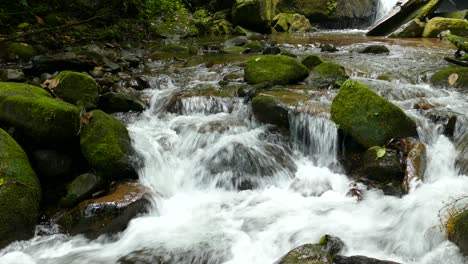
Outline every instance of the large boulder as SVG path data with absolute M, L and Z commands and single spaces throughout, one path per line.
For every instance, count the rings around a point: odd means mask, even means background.
M 55 78 L 58 80 L 58 84 L 54 87 L 54 91 L 57 96 L 61 98 L 65 101 L 69 103 L 73 104 L 77 106 L 81 109 L 91 109 L 96 108 L 99 93 L 99 89 L 97 83 L 90 77 L 84 74 L 76 72 L 68 71 L 63 71 Z
M 255 56 L 249 59 L 244 70 L 245 76 L 248 83 L 253 84 L 268 82 L 272 84 L 293 84 L 304 80 L 309 75 L 309 70 L 301 63 L 293 58 L 282 55 L 263 55 L 259 56 Z
M 352 80 L 348 80 L 342 86 L 339 93 L 334 98 L 331 108 L 331 118 L 340 128 L 362 146 L 368 148 L 375 146 L 384 146 L 391 138 L 401 138 L 417 136 L 416 123 L 410 118 L 399 108 L 364 85 Z
M 447 228 L 447 232 L 449 240 L 455 243 L 459 247 L 462 254 L 468 256 L 468 210 L 464 209 L 466 210 L 460 212 L 453 215 L 449 218 L 446 226 Z
M 67 141 L 71 140 L 77 136 L 80 128 L 80 112 L 78 108 L 62 101 L 51 98 L 45 90 L 34 86 L 24 84 L 12 83 L 4 83 L 0 82 L 0 122 L 5 125 L 14 127 L 15 131 L 26 137 L 32 142 L 44 144 Z
M 361 177 L 363 177 L 376 183 L 380 183 L 395 182 L 401 183 L 403 179 L 404 175 L 404 168 L 400 162 L 400 158 L 397 151 L 389 149 L 385 149 L 385 153 L 382 157 L 378 157 L 375 150 L 367 150 L 364 154 L 362 158 L 362 163 L 360 167 L 355 172 Z
M 267 33 L 271 32 L 271 24 L 276 14 L 276 5 L 278 0 L 236 0 L 232 9 L 232 19 L 234 24 L 242 26 L 247 28 L 253 30 L 263 33 Z
M 286 13 L 281 13 L 277 15 L 276 15 L 273 20 L 273 28 L 278 32 L 306 32 L 311 31 L 314 29 L 311 25 L 309 21 L 305 16 L 295 13 L 296 14 Z
M 338 88 L 350 77 L 346 73 L 346 71 L 344 67 L 338 64 L 331 62 L 323 62 L 316 66 L 312 69 L 308 78 L 306 79 L 306 83 L 310 84 L 322 89 L 333 88 Z
M 28 238 L 33 235 L 33 228 L 37 222 L 39 214 L 41 195 L 41 190 L 40 185 L 35 173 L 31 167 L 27 156 L 23 150 L 4 130 L 0 129 L 0 226 L 0 248 L 15 240 L 19 240 Z
M 452 34 L 464 37 L 468 37 L 468 21 L 464 19 L 456 19 L 436 17 L 432 19 L 427 23 L 423 32 L 422 37 L 429 38 L 434 38 L 444 31 L 449 30 Z
M 90 238 L 95 238 L 103 234 L 110 234 L 124 230 L 127 226 L 129 221 L 140 214 L 146 212 L 147 208 L 150 204 L 148 197 L 148 190 L 140 184 L 133 182 L 117 183 L 107 195 L 97 198 L 86 200 L 64 213 L 58 218 L 58 222 L 66 231 L 72 235 L 83 234 Z
M 389 37 L 394 38 L 418 38 L 422 36 L 426 23 L 422 22 L 418 19 L 415 19 L 411 20 L 389 35 Z
M 138 158 L 131 144 L 131 141 L 125 125 L 113 117 L 99 110 L 93 110 L 89 124 L 83 126 L 80 136 L 81 151 L 91 167 L 101 176 L 112 179 L 126 177 L 137 177 L 136 167 L 138 162 Z
M 450 67 L 441 70 L 437 72 L 431 77 L 430 81 L 433 86 L 440 87 L 447 87 L 464 88 L 468 88 L 468 67 Z M 452 78 L 456 81 L 452 82 L 448 79 L 452 76 L 457 76 Z

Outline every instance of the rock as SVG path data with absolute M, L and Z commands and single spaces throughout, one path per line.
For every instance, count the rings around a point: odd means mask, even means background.
M 323 62 L 312 69 L 309 75 L 305 81 L 307 84 L 311 84 L 321 89 L 338 88 L 349 78 L 344 67 L 338 64 L 331 62 Z
M 146 104 L 140 99 L 138 97 L 127 94 L 121 93 L 115 93 L 109 92 L 111 93 L 106 93 L 100 96 L 98 103 L 98 107 L 107 113 L 124 112 L 128 112 L 132 111 L 137 112 L 142 112 L 146 108 Z
M 331 53 L 339 51 L 334 45 L 330 44 L 320 44 L 321 53 L 322 52 L 331 52 Z
M 261 33 L 267 33 L 271 32 L 271 24 L 273 19 L 276 14 L 276 8 L 277 0 L 236 0 L 232 8 L 232 20 L 235 25 L 239 25 L 252 30 L 257 31 Z
M 181 12 L 177 12 L 171 16 L 171 18 L 163 22 L 156 22 L 151 28 L 156 36 L 163 38 L 176 38 L 174 39 L 193 37 L 198 35 L 199 33 L 194 20 L 190 18 L 187 14 Z
M 41 180 L 45 182 L 52 181 L 60 181 L 60 179 L 65 177 L 72 173 L 73 162 L 72 157 L 64 153 L 62 153 L 56 150 L 46 149 L 34 150 L 30 156 L 32 164 L 35 169 Z
M 326 235 L 320 239 L 320 243 L 316 244 L 306 244 L 298 247 L 294 249 L 289 252 L 279 260 L 274 263 L 278 264 L 333 264 L 333 260 L 337 253 L 339 253 L 344 247 L 344 243 L 338 238 Z
M 410 118 L 398 107 L 394 105 L 365 86 L 353 80 L 348 80 L 341 86 L 340 91 L 333 101 L 331 108 L 331 118 L 343 131 L 349 135 L 364 148 L 369 148 L 373 146 L 383 146 L 391 139 L 404 138 L 418 135 L 415 122 Z
M 99 93 L 99 89 L 97 84 L 95 80 L 88 76 L 84 74 L 75 72 L 67 71 L 64 71 L 54 78 L 59 81 L 55 88 L 53 88 L 56 95 L 61 98 L 65 101 L 69 103 L 73 104 L 77 106 L 81 109 L 91 109 L 96 108 Z
M 451 215 L 447 222 L 446 226 L 447 230 L 446 231 L 448 235 L 448 239 L 457 245 L 460 249 L 460 251 L 463 255 L 468 256 L 468 210 L 466 209 L 462 211 Z
M 432 109 L 426 113 L 425 116 L 435 123 L 444 127 L 444 132 L 442 133 L 451 139 L 454 135 L 458 117 L 457 118 L 457 113 L 450 111 L 445 110 L 447 109 Z
M 175 93 L 167 103 L 165 107 L 168 112 L 182 114 L 184 115 L 190 113 L 197 112 L 213 114 L 224 112 L 231 112 L 233 107 L 230 99 L 234 96 L 237 91 L 237 87 L 229 89 L 225 88 L 219 89 L 211 87 L 206 87 L 208 88 L 200 89 L 186 90 Z
M 407 193 L 409 192 L 411 187 L 411 183 L 417 180 L 422 181 L 426 168 L 427 163 L 426 148 L 424 144 L 411 138 L 407 138 L 403 140 L 405 147 L 406 164 L 405 175 L 403 181 L 403 190 Z
M 400 158 L 398 152 L 394 150 L 386 148 L 385 156 L 378 158 L 376 154 L 376 150 L 367 150 L 364 154 L 362 158 L 362 162 L 360 166 L 354 173 L 361 177 L 365 178 L 375 183 L 379 184 L 391 182 L 397 182 L 398 186 L 402 181 L 405 174 L 404 166 L 400 162 Z
M 418 102 L 413 105 L 413 109 L 427 111 L 425 110 L 429 110 L 433 108 L 434 108 L 434 104 L 433 106 L 432 104 L 428 102 L 422 101 L 423 102 Z
M 122 231 L 126 228 L 130 220 L 141 214 L 146 212 L 147 208 L 150 204 L 148 197 L 148 191 L 141 184 L 134 182 L 128 182 L 124 183 L 117 183 L 107 195 L 97 198 L 86 200 L 66 212 L 58 218 L 57 223 L 61 225 L 69 234 L 73 235 L 82 234 L 92 239 L 104 234 L 110 234 Z
M 226 40 L 223 44 L 223 46 L 227 48 L 237 46 L 243 46 L 249 43 L 250 41 L 247 37 L 243 36 L 239 36 Z
M 88 71 L 94 69 L 94 67 L 98 66 L 95 61 L 82 56 L 79 56 L 73 53 L 61 53 L 53 55 L 44 55 L 34 56 L 32 59 L 32 71 L 35 73 L 40 74 L 45 72 L 49 73 L 53 73 L 57 71 L 62 71 L 67 70 L 81 72 Z
M 65 207 L 72 207 L 76 205 L 82 201 L 90 197 L 93 193 L 97 191 L 105 185 L 105 181 L 102 178 L 91 173 L 87 173 L 80 175 L 71 182 L 68 187 L 66 196 L 60 200 L 60 204 Z
M 359 53 L 370 54 L 389 54 L 390 52 L 390 51 L 386 46 L 382 45 L 370 45 L 358 51 Z
M 249 43 L 244 45 L 243 48 L 244 48 L 247 50 L 243 52 L 245 53 L 259 53 L 263 51 L 263 47 L 260 41 L 256 40 L 253 41 Z
M 15 83 L 0 82 L 0 122 L 14 127 L 16 132 L 20 133 L 21 136 L 27 138 L 29 142 L 48 145 L 63 142 L 73 142 L 73 139 L 77 137 L 80 126 L 80 111 L 74 106 L 65 102 L 51 98 L 45 90 L 31 85 Z
M 280 13 L 273 18 L 273 29 L 279 32 L 308 32 L 314 30 L 309 21 L 305 16 L 295 13 L 296 14 L 284 13 Z
M 449 30 L 452 34 L 457 35 L 463 37 L 468 37 L 468 21 L 463 19 L 457 19 L 443 18 L 437 17 L 430 20 L 427 24 L 421 37 L 428 38 L 434 38 L 444 31 Z
M 291 91 L 286 89 L 279 89 L 257 93 L 251 102 L 254 115 L 259 122 L 275 125 L 281 128 L 289 129 L 289 111 L 299 106 L 309 99 L 308 95 Z
M 25 80 L 25 75 L 21 69 L 1 69 L 0 72 L 0 80 L 2 81 L 9 82 L 21 82 Z
M 301 62 L 303 64 L 310 70 L 311 70 L 318 65 L 324 62 L 324 60 L 319 56 L 314 54 L 310 54 L 305 57 L 304 58 Z
M 269 82 L 272 84 L 291 84 L 299 82 L 305 79 L 309 73 L 308 69 L 298 61 L 290 57 L 282 55 L 261 55 L 259 56 L 255 56 L 248 60 L 245 67 L 244 72 L 247 82 L 251 84 L 255 84 L 265 82 Z
M 103 71 L 99 70 L 93 70 L 88 73 L 94 78 L 103 78 L 105 73 Z
M 468 134 L 465 134 L 456 140 L 455 144 L 457 152 L 456 165 L 457 169 L 458 169 L 460 174 L 467 175 L 468 175 Z
M 117 260 L 117 264 L 167 264 L 167 262 L 165 262 L 163 257 L 159 256 L 154 250 L 147 248 L 145 249 L 144 249 L 133 251 Z
M 363 256 L 352 256 L 348 257 L 342 256 L 335 256 L 333 260 L 334 262 L 332 263 L 337 264 L 401 264 L 396 262 L 390 261 L 380 260 Z
M 433 86 L 440 87 L 445 87 L 464 88 L 468 88 L 468 67 L 451 67 L 440 70 L 436 73 L 430 78 L 430 82 Z M 457 76 L 456 81 L 450 85 L 449 81 L 449 77 L 453 75 L 454 74 L 458 75 Z
M 0 57 L 3 57 L 7 59 L 5 60 L 11 61 L 15 60 L 28 61 L 34 56 L 36 52 L 34 48 L 31 46 L 27 44 L 23 43 L 10 43 L 4 48 L 2 47 L 3 51 L 0 51 Z
M 244 48 L 245 47 L 234 46 L 232 47 L 226 47 L 221 50 L 222 53 L 231 54 L 241 54 L 245 53 L 248 49 Z
M 456 19 L 468 19 L 468 10 L 460 10 L 456 11 L 443 13 L 438 13 L 437 12 L 436 17 L 440 17 Z
M 440 6 L 444 1 L 442 0 L 429 0 L 431 1 L 426 1 L 427 3 L 419 12 L 416 16 L 415 19 L 424 20 L 428 19 Z
M 0 129 L 0 231 L 0 247 L 4 247 L 12 241 L 26 239 L 30 238 L 33 234 L 33 229 L 36 224 L 38 219 L 41 199 L 41 190 L 39 182 L 34 172 L 29 163 L 27 156 L 21 147 L 4 130 Z
M 131 144 L 131 141 L 126 128 L 122 123 L 113 117 L 108 115 L 100 110 L 93 110 L 89 124 L 83 126 L 80 135 L 80 141 L 82 153 L 88 162 L 91 168 L 95 169 L 98 175 L 107 179 L 130 178 L 137 178 L 137 173 L 138 157 Z
M 128 83 L 129 86 L 134 89 L 140 91 L 142 90 L 151 88 L 151 86 L 148 80 L 145 76 L 136 76 L 132 78 Z
M 426 23 L 422 22 L 418 19 L 415 19 L 411 20 L 389 35 L 389 37 L 394 38 L 418 38 L 422 36 Z
M 282 52 L 280 48 L 276 46 L 272 46 L 274 47 L 266 47 L 263 51 L 262 53 L 264 54 L 268 54 L 273 55 L 281 54 L 281 52 Z

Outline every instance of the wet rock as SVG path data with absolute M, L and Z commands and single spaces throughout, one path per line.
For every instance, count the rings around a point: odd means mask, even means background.
M 403 181 L 403 190 L 407 193 L 410 191 L 411 183 L 417 180 L 422 181 L 426 168 L 427 163 L 426 148 L 424 144 L 418 141 L 411 138 L 407 138 L 403 140 L 405 147 L 404 151 L 405 151 L 406 160 L 405 165 L 406 163 L 405 175 Z
M 338 238 L 327 235 L 321 238 L 320 242 L 316 244 L 306 244 L 298 247 L 292 250 L 275 263 L 278 264 L 332 264 L 335 256 L 338 253 L 344 248 L 344 243 Z
M 31 46 L 27 44 L 23 43 L 11 43 L 7 45 L 5 46 L 7 47 L 1 47 L 2 51 L 0 51 L 0 57 L 2 57 L 9 61 L 18 60 L 24 61 L 28 61 L 36 54 L 36 50 Z
M 333 101 L 331 108 L 331 118 L 343 131 L 349 135 L 364 148 L 369 148 L 375 146 L 384 146 L 390 139 L 397 138 L 402 138 L 414 136 L 417 137 L 416 123 L 410 118 L 398 107 L 394 105 L 365 86 L 353 80 L 348 80 L 341 86 L 340 91 Z
M 121 93 L 117 93 L 109 92 L 111 93 L 106 93 L 100 96 L 98 103 L 98 107 L 107 113 L 124 112 L 128 112 L 132 111 L 137 112 L 142 112 L 146 106 L 145 102 L 138 98 L 138 97 L 127 94 Z
M 418 102 L 413 105 L 413 109 L 422 110 L 424 111 L 427 110 L 434 108 L 434 107 L 435 106 L 430 103 L 426 102 L 422 101 L 424 102 Z
M 105 181 L 100 177 L 91 173 L 86 173 L 81 175 L 80 175 L 71 182 L 68 187 L 66 195 L 60 200 L 60 204 L 65 207 L 72 207 L 76 205 L 82 201 L 90 197 L 93 193 L 97 191 L 101 188 L 104 187 Z
M 290 57 L 282 55 L 262 55 L 256 56 L 248 60 L 244 71 L 247 82 L 251 84 L 255 84 L 265 82 L 269 82 L 272 84 L 291 84 L 299 82 L 305 79 L 309 73 L 308 69 L 298 61 Z
M 62 71 L 67 70 L 81 72 L 88 71 L 93 69 L 97 66 L 96 62 L 85 57 L 81 57 L 73 53 L 61 53 L 53 55 L 42 55 L 36 56 L 32 58 L 32 71 L 39 74 L 46 72 L 49 73 L 53 73 L 57 71 Z
M 468 67 L 451 67 L 440 70 L 431 77 L 430 81 L 433 86 L 440 87 L 447 87 L 464 88 L 468 88 Z M 454 74 L 456 74 L 457 78 L 456 76 L 456 81 L 451 84 L 450 85 L 449 78 L 451 76 L 455 76 Z
M 463 211 L 453 214 L 448 220 L 446 227 L 449 240 L 456 244 L 460 249 L 461 253 L 466 256 L 468 256 L 468 231 L 467 233 L 468 227 L 468 210 L 463 210 Z
M 296 14 L 286 13 L 281 13 L 276 15 L 273 19 L 273 29 L 279 32 L 308 32 L 314 30 L 309 21 L 306 17 L 300 14 L 294 13 Z
M 449 30 L 452 34 L 457 35 L 463 37 L 468 37 L 468 21 L 463 19 L 457 19 L 443 18 L 438 17 L 430 19 L 426 25 L 423 32 L 422 37 L 429 38 L 434 38 L 444 31 Z
M 456 160 L 456 166 L 459 171 L 459 173 L 466 175 L 468 175 L 468 134 L 465 134 L 456 140 L 456 149 L 458 153 Z
M 80 135 L 81 151 L 91 167 L 96 170 L 98 175 L 102 176 L 107 179 L 128 178 L 136 178 L 139 159 L 133 147 L 125 125 L 113 117 L 108 115 L 100 110 L 93 110 L 89 123 L 83 126 Z
M 368 46 L 367 46 L 358 51 L 359 53 L 368 54 L 389 54 L 390 52 L 390 50 L 384 45 L 370 45 Z
M 348 257 L 342 256 L 335 256 L 333 260 L 334 262 L 332 263 L 337 264 L 399 264 L 399 263 L 391 261 L 381 260 L 367 257 L 363 256 L 352 256 Z
M 425 116 L 435 123 L 443 126 L 444 129 L 443 134 L 450 138 L 454 136 L 454 134 L 457 122 L 457 113 L 443 109 L 432 109 L 426 113 Z
M 271 47 L 267 47 L 263 50 L 263 54 L 269 54 L 274 55 L 279 54 L 281 53 L 281 49 L 279 47 L 275 46 L 272 47 L 270 46 Z
M 311 84 L 321 89 L 338 88 L 349 78 L 344 67 L 338 64 L 331 62 L 323 62 L 318 65 L 312 69 L 309 75 L 305 81 L 307 84 Z
M 300 62 L 303 64 L 310 70 L 311 70 L 315 67 L 324 62 L 324 60 L 319 56 L 314 54 L 310 54 L 303 58 L 304 59 Z
M 60 178 L 65 177 L 69 174 L 72 174 L 73 164 L 72 158 L 68 155 L 60 152 L 56 150 L 48 149 L 34 150 L 31 155 L 31 161 L 38 175 L 40 175 L 41 180 L 48 181 L 54 181 L 52 180 L 60 181 Z
M 1 81 L 10 82 L 8 81 L 15 82 L 21 82 L 25 80 L 25 75 L 21 69 L 0 69 L 0 79 Z
M 228 48 L 236 46 L 238 47 L 243 46 L 247 44 L 251 41 L 244 36 L 240 36 L 238 37 L 232 38 L 225 41 L 223 45 L 224 47 Z
M 118 259 L 117 262 L 119 264 L 167 264 L 167 262 L 165 262 L 163 257 L 157 255 L 157 251 L 156 253 L 155 250 L 149 249 L 143 249 L 139 250 L 133 251 L 126 255 Z
M 56 85 L 53 89 L 56 95 L 62 99 L 67 102 L 75 105 L 79 107 L 79 108 L 90 109 L 96 108 L 99 93 L 99 89 L 97 84 L 95 80 L 88 76 L 84 74 L 70 71 L 64 71 L 54 78 L 60 82 Z
M 96 238 L 103 234 L 110 234 L 122 231 L 127 227 L 128 222 L 132 219 L 145 212 L 150 203 L 148 199 L 148 191 L 141 185 L 135 182 L 117 183 L 107 195 L 97 198 L 86 200 L 69 210 L 59 217 L 57 221 L 66 231 L 72 235 L 83 234 L 90 238 Z
M 256 40 L 253 41 L 249 43 L 244 45 L 243 47 L 246 48 L 246 52 L 245 50 L 244 53 L 259 53 L 263 51 L 263 47 L 260 41 Z
M 168 112 L 182 114 L 189 114 L 194 112 L 201 113 L 212 114 L 224 112 L 232 112 L 232 102 L 230 98 L 234 96 L 237 91 L 237 88 L 233 89 L 219 89 L 210 87 L 203 89 L 198 89 L 181 91 L 174 94 L 165 105 Z
M 93 70 L 88 73 L 94 78 L 103 78 L 105 73 L 103 71 L 99 70 Z
M 276 13 L 276 7 L 277 1 L 269 0 L 236 0 L 232 8 L 232 20 L 235 25 L 239 25 L 258 32 L 263 33 L 267 33 L 271 32 L 271 24 L 274 17 Z
M 0 231 L 0 247 L 4 247 L 9 243 L 16 240 L 29 239 L 33 234 L 33 229 L 36 224 L 38 219 L 41 199 L 41 190 L 39 182 L 36 175 L 30 165 L 27 156 L 21 147 L 4 130 L 0 129 Z
M 151 88 L 151 86 L 148 80 L 145 76 L 135 76 L 128 82 L 128 86 L 129 86 L 134 89 L 137 90 L 141 91 L 142 90 Z
M 339 51 L 334 45 L 330 44 L 321 44 L 320 47 L 320 51 L 323 52 L 329 52 L 331 53 Z
M 37 87 L 29 85 L 17 83 L 4 83 L 0 82 L 0 119 L 1 122 L 14 127 L 17 132 L 31 143 L 49 145 L 53 145 L 60 142 L 73 142 L 77 137 L 80 125 L 80 111 L 74 106 L 65 102 L 51 98 L 47 91 Z
M 414 19 L 410 21 L 403 25 L 398 29 L 389 35 L 389 37 L 394 38 L 418 38 L 422 36 L 426 23 L 422 22 L 418 19 Z
M 360 176 L 366 178 L 374 182 L 379 183 L 393 182 L 394 181 L 399 183 L 402 182 L 405 172 L 404 168 L 401 163 L 399 153 L 395 150 L 387 149 L 383 157 L 378 158 L 375 150 L 368 150 L 363 154 L 361 166 L 354 172 Z

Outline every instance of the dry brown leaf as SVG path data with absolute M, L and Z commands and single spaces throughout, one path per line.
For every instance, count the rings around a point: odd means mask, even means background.
M 98 66 L 94 67 L 94 70 L 98 71 L 102 71 L 103 69 L 103 67 L 101 66 Z
M 58 85 L 60 81 L 57 79 L 49 79 L 51 80 L 47 80 L 43 82 L 41 86 L 44 88 L 53 89 Z
M 40 17 L 36 15 L 35 14 L 35 18 L 38 24 L 43 25 L 45 24 L 44 20 Z
M 87 112 L 83 114 L 82 117 L 82 123 L 87 125 L 87 123 L 88 125 L 90 121 L 93 116 L 93 113 L 91 112 Z
M 448 82 L 450 86 L 453 86 L 457 81 L 459 77 L 460 76 L 456 73 L 451 74 L 448 78 Z

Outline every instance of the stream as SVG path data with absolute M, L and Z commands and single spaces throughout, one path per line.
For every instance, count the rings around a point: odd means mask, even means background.
M 126 121 L 135 147 L 144 158 L 146 164 L 139 172 L 141 182 L 151 190 L 153 203 L 149 213 L 132 220 L 125 231 L 112 237 L 103 236 L 95 240 L 58 233 L 55 226 L 39 226 L 37 236 L 27 241 L 17 241 L 0 251 L 0 264 L 116 263 L 119 258 L 137 250 L 145 250 L 171 259 L 173 263 L 238 264 L 271 264 L 295 247 L 307 243 L 316 243 L 325 233 L 340 237 L 347 246 L 344 256 L 360 255 L 410 264 L 464 264 L 468 260 L 460 255 L 457 247 L 446 239 L 440 223 L 439 210 L 454 199 L 468 193 L 468 177 L 459 174 L 455 165 L 456 153 L 454 142 L 466 133 L 468 100 L 466 92 L 450 88 L 438 89 L 427 84 L 428 78 L 437 70 L 449 65 L 441 59 L 453 53 L 450 45 L 434 40 L 398 40 L 364 37 L 364 31 L 324 31 L 318 33 L 272 36 L 282 47 L 295 54 L 320 53 L 317 43 L 324 42 L 335 44 L 341 50 L 337 53 L 321 54 L 324 58 L 344 65 L 352 78 L 365 84 L 400 107 L 417 122 L 419 134 L 428 151 L 428 166 L 423 182 L 413 183 L 410 193 L 400 198 L 386 195 L 374 189 L 364 191 L 362 202 L 347 194 L 353 181 L 344 174 L 337 158 L 338 150 L 337 129 L 327 115 L 290 114 L 291 136 L 287 138 L 272 132 L 269 126 L 255 122 L 248 103 L 241 98 L 190 97 L 182 99 L 176 113 L 169 113 L 164 105 L 177 91 L 210 87 L 220 88 L 218 82 L 229 73 L 242 73 L 241 63 L 245 56 L 232 56 L 221 64 L 194 63 L 198 60 L 219 60 L 219 55 L 198 55 L 186 59 L 193 63 L 182 65 L 173 60 L 155 60 L 146 62 L 147 74 L 151 81 L 151 89 L 145 90 L 152 106 L 140 115 L 118 116 Z M 422 100 L 430 103 L 438 109 L 457 113 L 459 118 L 453 141 L 443 135 L 442 128 L 412 106 Z M 390 55 L 370 55 L 354 53 L 355 49 L 372 43 L 385 44 L 391 51 Z M 337 91 L 324 90 L 314 99 L 329 105 Z M 248 181 L 252 190 L 238 191 Z

